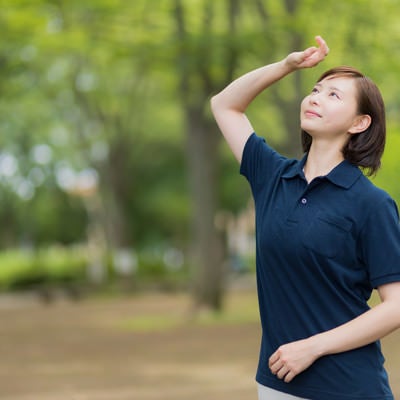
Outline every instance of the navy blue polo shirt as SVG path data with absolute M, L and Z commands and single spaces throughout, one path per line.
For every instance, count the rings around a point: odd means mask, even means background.
M 262 339 L 259 363 L 256 378 L 259 383 L 277 390 L 297 396 L 315 400 L 344 400 L 393 399 L 385 369 L 379 341 L 354 350 L 322 357 L 287 384 L 269 372 L 268 361 L 270 356 L 280 345 L 309 337 L 336 327 L 360 315 L 369 309 L 367 302 L 373 289 L 380 285 L 400 280 L 400 239 L 399 218 L 396 204 L 387 193 L 373 185 L 358 168 L 344 160 L 326 176 L 318 177 L 308 184 L 302 170 L 306 160 L 306 156 L 300 161 L 285 158 L 268 146 L 264 140 L 253 133 L 246 143 L 241 164 L 241 172 L 249 181 L 255 202 L 256 218 L 256 249 L 257 281 L 262 331 Z

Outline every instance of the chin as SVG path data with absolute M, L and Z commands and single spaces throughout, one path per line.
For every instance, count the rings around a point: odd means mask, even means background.
M 313 129 L 309 129 L 309 127 L 307 127 L 307 124 L 301 124 L 300 126 L 301 130 L 306 132 L 307 133 L 311 136 L 313 136 L 314 129 L 313 131 Z

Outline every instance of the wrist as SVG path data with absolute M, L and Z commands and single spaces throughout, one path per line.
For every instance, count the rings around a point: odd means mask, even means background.
M 311 343 L 313 353 L 316 358 L 319 358 L 325 355 L 329 354 L 329 344 L 325 339 L 323 333 L 320 333 L 310 337 L 309 339 Z
M 300 68 L 296 65 L 298 64 L 293 63 L 291 59 L 288 56 L 281 61 L 282 65 L 282 67 L 285 71 L 286 75 L 295 71 Z

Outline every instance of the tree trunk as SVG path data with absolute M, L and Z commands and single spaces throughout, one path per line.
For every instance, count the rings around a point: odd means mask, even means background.
M 217 209 L 217 200 L 216 196 L 218 183 L 217 160 L 218 134 L 213 130 L 207 129 L 202 110 L 191 109 L 186 111 L 187 141 L 188 169 L 189 184 L 192 201 L 192 244 L 191 249 L 193 272 L 192 289 L 196 306 L 205 306 L 217 310 L 221 309 L 223 296 L 223 280 L 224 275 L 222 257 L 222 243 L 215 225 L 215 217 Z
M 191 255 L 193 299 L 196 307 L 203 306 L 216 310 L 221 309 L 223 296 L 223 272 L 222 253 L 223 244 L 220 239 L 214 222 L 217 209 L 217 194 L 218 176 L 217 172 L 218 156 L 217 152 L 219 136 L 215 127 L 211 128 L 205 109 L 211 89 L 208 66 L 203 59 L 194 64 L 188 49 L 188 39 L 189 35 L 186 29 L 186 23 L 184 11 L 181 1 L 175 0 L 174 16 L 177 28 L 177 37 L 179 42 L 178 65 L 178 72 L 180 79 L 180 95 L 184 112 L 185 126 L 187 134 L 187 155 L 188 175 L 192 205 L 192 219 L 191 224 L 192 230 L 190 255 Z M 204 5 L 206 18 L 210 18 L 210 1 Z M 210 25 L 204 23 L 204 29 L 208 30 Z M 196 81 L 201 82 L 200 88 L 196 85 Z

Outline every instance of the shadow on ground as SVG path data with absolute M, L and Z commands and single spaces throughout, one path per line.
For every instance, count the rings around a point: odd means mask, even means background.
M 259 343 L 259 327 L 255 313 L 251 312 L 249 318 L 218 320 L 207 317 L 195 323 L 187 318 L 190 302 L 185 295 L 148 294 L 134 297 L 102 300 L 84 300 L 77 302 L 61 300 L 47 306 L 31 299 L 0 299 L 0 316 L 2 323 L 0 327 L 0 399 L 5 400 L 179 400 L 185 399 L 198 400 L 239 400 L 256 398 L 254 375 Z M 399 342 L 400 334 L 395 333 L 383 341 L 388 369 L 394 391 L 400 399 L 400 355 Z M 255 294 L 236 292 L 228 297 L 238 304 L 245 301 L 256 306 Z

